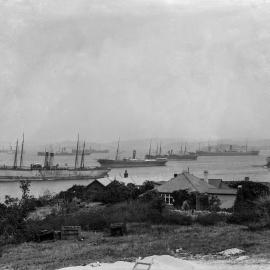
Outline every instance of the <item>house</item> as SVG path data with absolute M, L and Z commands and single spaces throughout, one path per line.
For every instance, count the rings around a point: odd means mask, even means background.
M 172 194 L 174 191 L 185 190 L 189 192 L 197 192 L 202 194 L 206 194 L 218 197 L 221 203 L 221 208 L 229 208 L 233 206 L 236 196 L 237 190 L 229 188 L 221 179 L 211 179 L 211 181 L 208 180 L 208 173 L 206 170 L 204 173 L 204 179 L 201 179 L 188 172 L 185 171 L 180 174 L 176 175 L 170 180 L 159 186 L 155 188 L 161 195 L 164 199 L 166 204 L 171 205 L 173 204 L 173 199 Z

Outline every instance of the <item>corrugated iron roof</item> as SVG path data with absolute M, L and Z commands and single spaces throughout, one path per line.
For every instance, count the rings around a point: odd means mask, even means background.
M 163 193 L 172 193 L 173 191 L 182 190 L 186 190 L 190 192 L 194 192 L 207 193 L 208 189 L 211 188 L 215 188 L 214 186 L 210 185 L 204 181 L 197 177 L 187 172 L 184 172 L 173 178 L 167 182 L 160 186 L 156 188 L 158 192 Z
M 209 194 L 218 195 L 235 195 L 237 194 L 237 190 L 236 189 L 226 188 L 216 188 L 212 189 L 209 189 L 207 193 Z
M 161 193 L 171 193 L 175 191 L 182 190 L 186 190 L 190 192 L 208 193 L 211 194 L 224 194 L 228 195 L 230 194 L 235 195 L 237 191 L 233 189 L 223 188 L 217 188 L 213 185 L 208 184 L 208 183 L 201 179 L 187 172 L 183 172 L 165 183 L 157 187 L 156 188 L 157 191 Z

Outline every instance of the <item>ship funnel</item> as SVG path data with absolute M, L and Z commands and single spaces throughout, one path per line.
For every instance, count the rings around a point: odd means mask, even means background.
M 132 158 L 135 159 L 136 157 L 136 150 L 133 150 L 133 153 Z
M 49 166 L 49 152 L 45 152 L 44 166 L 46 168 L 50 167 Z

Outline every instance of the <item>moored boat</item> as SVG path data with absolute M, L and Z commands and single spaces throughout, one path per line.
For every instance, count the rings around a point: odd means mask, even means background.
M 84 144 L 81 157 L 80 164 L 79 163 L 78 149 L 79 143 L 78 139 L 77 145 L 77 149 L 74 167 L 62 167 L 53 164 L 54 158 L 54 153 L 45 152 L 44 164 L 42 165 L 38 163 L 27 166 L 23 166 L 23 151 L 24 139 L 23 139 L 20 157 L 19 165 L 17 164 L 18 160 L 18 140 L 17 140 L 13 166 L 4 166 L 6 165 L 0 167 L 0 182 L 9 181 L 21 181 L 19 180 L 37 181 L 50 180 L 48 181 L 67 180 L 74 180 L 97 179 L 101 178 L 106 177 L 110 169 L 103 167 L 86 167 L 84 163 L 84 159 L 85 143 Z
M 154 159 L 138 159 L 128 158 L 126 159 L 117 160 L 109 159 L 98 159 L 97 161 L 103 166 L 111 168 L 118 168 L 137 167 L 146 167 L 161 166 L 165 166 L 167 162 L 167 159 L 160 158 Z
M 164 158 L 168 160 L 177 161 L 184 161 L 197 160 L 198 155 L 197 154 L 192 152 L 188 152 L 187 149 L 186 144 L 185 146 L 185 150 L 183 151 L 181 145 L 181 150 L 178 152 L 174 153 L 173 149 L 169 150 L 167 154 L 162 154 L 161 143 L 158 149 L 158 146 L 155 155 L 151 154 L 151 143 L 150 145 L 149 152 L 146 156 L 145 154 L 145 158 L 150 159 Z
M 209 145 L 207 150 L 200 150 L 196 151 L 196 154 L 199 156 L 255 156 L 259 155 L 260 150 L 248 150 L 246 144 L 245 150 L 233 149 L 233 145 L 229 145 L 229 149 L 225 149 L 221 147 L 214 147 L 214 151 L 213 149 L 212 151 L 213 147 L 210 146 Z
M 200 156 L 255 156 L 259 155 L 259 152 L 261 152 L 257 150 L 253 150 L 251 151 L 246 151 L 248 152 L 240 151 L 217 151 L 213 152 L 203 151 L 196 151 L 197 155 Z
M 165 166 L 167 162 L 166 158 L 146 159 L 137 159 L 136 156 L 136 150 L 133 150 L 133 153 L 132 158 L 129 158 L 119 159 L 118 154 L 119 156 L 119 141 L 118 140 L 118 144 L 115 159 L 99 159 L 97 160 L 99 164 L 103 167 L 114 168 L 118 168 L 137 167 L 146 167 L 161 166 Z

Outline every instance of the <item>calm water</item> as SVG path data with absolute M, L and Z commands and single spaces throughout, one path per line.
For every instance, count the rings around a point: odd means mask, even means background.
M 209 178 L 220 178 L 224 180 L 241 180 L 247 176 L 254 181 L 261 181 L 270 182 L 270 170 L 259 166 L 266 164 L 265 158 L 270 155 L 270 151 L 261 151 L 260 156 L 225 157 L 199 157 L 197 161 L 169 161 L 165 167 L 128 168 L 129 177 L 128 181 L 139 184 L 146 180 L 152 180 L 156 181 L 163 180 L 168 180 L 172 177 L 174 173 L 178 173 L 189 168 L 191 173 L 199 177 L 203 177 L 203 171 L 208 170 L 209 174 Z M 31 183 L 32 195 L 37 196 L 42 195 L 45 191 L 56 192 L 66 189 L 75 184 L 87 185 L 87 182 L 70 181 L 43 183 Z M 19 196 L 20 191 L 18 183 L 9 184 L 0 184 L 0 200 L 2 200 L 4 195 L 8 194 L 14 196 Z M 97 166 L 99 165 L 96 160 L 101 157 L 108 157 L 108 154 L 94 154 L 85 157 L 85 164 L 88 166 Z M 28 165 L 34 162 L 38 162 L 43 163 L 44 157 L 39 157 L 34 153 L 26 153 L 24 159 L 24 164 Z M 72 167 L 74 164 L 74 156 L 55 156 L 55 163 L 62 165 L 66 163 Z M 109 174 L 109 179 L 114 179 L 115 178 L 122 181 L 122 177 L 125 169 L 113 169 Z M 12 165 L 13 161 L 13 155 L 7 154 L 0 154 L 0 164 Z

